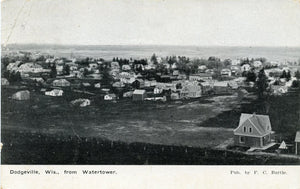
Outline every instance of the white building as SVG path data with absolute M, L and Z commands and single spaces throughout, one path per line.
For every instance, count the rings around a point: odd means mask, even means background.
M 250 71 L 251 67 L 249 64 L 245 64 L 241 66 L 241 70 L 242 72 L 246 71 Z
M 46 91 L 45 94 L 45 95 L 50 96 L 63 96 L 63 90 L 55 89 L 54 89 L 50 91 Z
M 229 69 L 222 69 L 221 71 L 221 75 L 224 76 L 231 76 L 231 70 Z
M 255 68 L 259 68 L 262 67 L 262 62 L 260 61 L 255 61 L 254 60 L 253 65 Z
M 107 101 L 114 100 L 116 99 L 116 95 L 114 94 L 108 94 L 104 96 L 104 100 L 109 100 Z

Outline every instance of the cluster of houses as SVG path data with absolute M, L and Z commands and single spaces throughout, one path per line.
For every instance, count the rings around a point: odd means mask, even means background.
M 293 73 L 296 71 L 283 64 L 283 66 L 276 62 L 263 62 L 259 60 L 245 61 L 245 59 L 233 60 L 224 67 L 217 69 L 209 69 L 207 65 L 200 64 L 196 72 L 192 74 L 180 69 L 176 61 L 171 63 L 164 62 L 162 58 L 157 57 L 155 62 L 151 60 L 141 61 L 131 60 L 125 61 L 121 61 L 114 59 L 111 61 L 106 61 L 102 59 L 92 59 L 94 58 L 85 59 L 48 58 L 42 61 L 37 61 L 27 62 L 17 61 L 9 63 L 5 69 L 10 73 L 19 73 L 23 81 L 31 81 L 37 84 L 43 88 L 41 91 L 46 95 L 51 96 L 64 96 L 64 88 L 70 88 L 74 91 L 82 90 L 97 94 L 101 93 L 104 100 L 115 100 L 119 98 L 131 98 L 135 101 L 152 100 L 175 100 L 193 98 L 198 98 L 204 95 L 232 94 L 242 88 L 245 84 L 245 77 L 242 77 L 243 73 L 253 71 L 257 72 L 261 69 L 266 67 L 265 72 L 269 80 L 270 88 L 274 94 L 282 94 L 287 92 L 292 83 L 296 78 L 292 77 L 288 80 L 285 78 L 280 78 L 280 74 L 284 71 Z M 2 78 L 2 85 L 9 85 L 8 81 Z
M 199 98 L 203 96 L 242 93 L 246 94 L 245 86 L 255 86 L 246 80 L 245 73 L 252 72 L 256 74 L 263 68 L 269 84 L 269 88 L 274 95 L 280 95 L 286 93 L 294 81 L 299 79 L 293 76 L 299 69 L 299 65 L 293 67 L 286 64 L 280 64 L 276 62 L 264 62 L 260 60 L 253 60 L 251 61 L 243 59 L 229 61 L 230 63 L 220 68 L 211 68 L 207 65 L 203 64 L 198 65 L 197 70 L 192 73 L 186 71 L 180 68 L 176 62 L 164 62 L 162 58 L 157 57 L 155 61 L 151 60 L 143 61 L 134 60 L 122 61 L 118 60 L 106 61 L 102 59 L 84 59 L 49 58 L 42 60 L 29 62 L 19 61 L 10 62 L 4 69 L 10 74 L 15 73 L 19 73 L 22 80 L 23 84 L 34 84 L 42 94 L 51 97 L 59 97 L 64 96 L 67 92 L 78 93 L 91 94 L 101 98 L 106 101 L 115 101 L 120 98 L 128 98 L 134 101 L 159 101 L 178 100 L 195 98 Z M 267 115 L 247 114 L 242 114 L 238 126 L 233 132 L 235 145 L 256 148 L 265 148 L 273 145 L 272 135 L 273 133 L 270 120 Z M 21 90 L 12 95 L 12 99 L 17 100 L 26 100 L 30 99 L 30 90 Z M 70 102 L 72 105 L 82 107 L 91 105 L 91 100 L 87 98 L 78 98 Z M 298 131 L 295 140 L 296 144 L 296 154 L 299 154 L 299 149 L 300 135 Z M 1 80 L 1 86 L 9 86 L 11 83 L 8 78 L 3 77 Z

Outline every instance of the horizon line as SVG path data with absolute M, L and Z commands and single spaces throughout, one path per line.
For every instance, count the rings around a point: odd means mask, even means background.
M 167 44 L 64 44 L 46 43 L 10 43 L 8 44 L 1 44 L 1 47 L 5 46 L 14 45 L 33 45 L 40 46 L 44 45 L 51 46 L 169 46 L 188 47 L 236 47 L 253 48 L 257 47 L 266 48 L 300 48 L 300 45 L 294 46 L 293 45 L 287 46 L 280 46 L 258 45 L 216 45 L 185 45 Z

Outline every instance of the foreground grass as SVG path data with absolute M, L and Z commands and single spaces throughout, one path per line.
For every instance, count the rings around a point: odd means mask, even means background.
M 4 144 L 2 152 L 2 163 L 5 164 L 93 164 L 140 165 L 144 164 L 157 165 L 242 165 L 282 165 L 286 164 L 291 165 L 295 165 L 300 164 L 300 160 L 277 157 L 247 155 L 237 152 L 232 152 L 207 148 L 198 148 L 183 146 L 157 145 L 142 143 L 127 143 L 119 141 L 111 141 L 98 138 L 92 138 L 69 136 L 22 132 L 6 131 L 2 138 Z

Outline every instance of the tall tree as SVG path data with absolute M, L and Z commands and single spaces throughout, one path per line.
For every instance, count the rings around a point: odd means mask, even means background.
M 51 67 L 50 77 L 52 78 L 56 78 L 57 74 L 56 66 L 54 63 Z
M 63 74 L 66 75 L 70 75 L 70 66 L 68 65 L 64 65 L 63 70 Z
M 151 61 L 153 64 L 157 64 L 158 63 L 157 58 L 155 54 L 154 53 L 151 57 Z
M 246 76 L 246 81 L 249 82 L 255 82 L 256 80 L 256 75 L 252 69 L 251 71 L 245 72 L 243 72 L 243 75 Z
M 286 75 L 287 82 L 288 81 L 291 79 L 291 74 L 289 70 Z
M 298 69 L 295 73 L 295 77 L 297 78 L 298 81 L 300 78 L 300 71 Z
M 286 78 L 287 76 L 287 74 L 285 70 L 284 69 L 280 77 L 281 78 Z
M 263 98 L 265 93 L 267 90 L 268 84 L 267 77 L 264 71 L 264 69 L 261 69 L 258 74 L 257 81 L 256 79 L 256 84 L 258 95 L 259 98 Z

